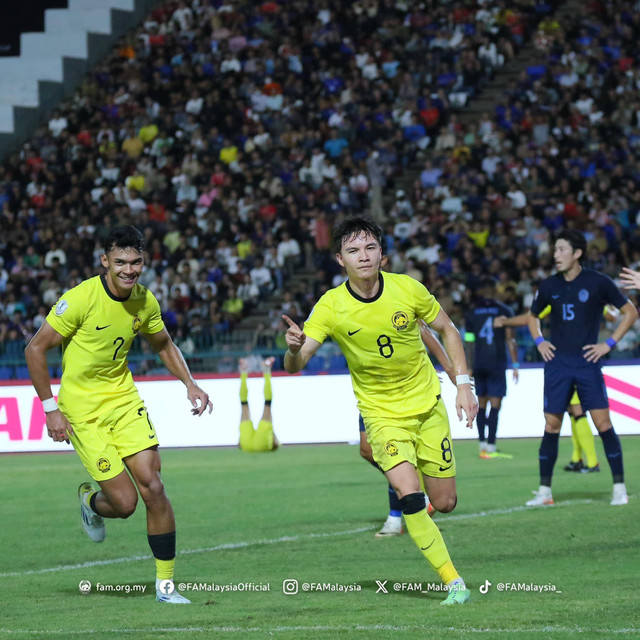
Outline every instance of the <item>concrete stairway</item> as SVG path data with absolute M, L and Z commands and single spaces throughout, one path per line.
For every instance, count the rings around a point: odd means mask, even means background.
M 59 102 L 71 94 L 90 67 L 106 56 L 118 38 L 141 21 L 160 0 L 69 0 L 68 9 L 46 9 L 45 14 L 45 31 L 41 33 L 22 33 L 20 39 L 21 51 L 20 56 L 0 58 L 0 160 L 8 153 L 14 151 L 33 134 L 34 129 L 45 121 Z

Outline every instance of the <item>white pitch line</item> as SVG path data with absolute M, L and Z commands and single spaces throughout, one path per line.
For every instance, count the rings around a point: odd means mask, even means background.
M 383 624 L 371 625 L 349 625 L 281 626 L 268 628 L 260 627 L 239 627 L 223 626 L 201 627 L 160 627 L 95 629 L 72 631 L 67 629 L 51 630 L 22 630 L 0 629 L 0 634 L 11 635 L 62 635 L 66 636 L 100 634 L 108 633 L 117 635 L 147 633 L 236 633 L 243 634 L 259 632 L 275 634 L 279 633 L 304 632 L 343 632 L 408 631 L 424 632 L 424 625 L 387 625 Z M 458 635 L 494 635 L 500 633 L 509 634 L 513 633 L 542 634 L 548 635 L 550 633 L 577 634 L 594 633 L 612 635 L 640 635 L 640 628 L 607 629 L 559 626 L 548 625 L 541 627 L 522 628 L 456 627 L 447 626 L 439 627 L 429 623 L 429 630 L 431 634 L 438 632 L 454 632 Z
M 243 541 L 230 543 L 225 543 L 211 547 L 179 550 L 177 555 L 185 555 L 209 553 L 221 551 L 292 542 L 357 534 L 372 530 L 375 527 L 363 527 L 355 529 L 326 533 L 313 533 L 247 542 Z M 37 575 L 64 571 L 68 571 L 151 559 L 151 554 L 144 554 L 110 559 L 91 561 L 75 564 L 58 566 L 41 569 L 0 573 L 0 578 L 17 577 L 31 575 Z M 503 515 L 524 511 L 530 511 L 533 507 L 519 506 L 483 511 L 474 513 L 450 515 L 440 514 L 437 521 L 443 523 L 494 516 Z M 594 503 L 593 499 L 571 500 L 556 503 L 556 506 L 567 506 Z M 542 507 L 546 509 L 551 507 Z

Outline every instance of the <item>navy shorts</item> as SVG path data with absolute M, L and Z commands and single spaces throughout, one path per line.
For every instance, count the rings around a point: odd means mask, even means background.
M 359 414 L 359 430 L 360 432 L 364 432 L 366 431 L 363 419 L 361 414 Z
M 474 371 L 475 392 L 478 397 L 490 397 L 503 398 L 506 394 L 506 369 L 501 368 L 499 369 L 479 369 Z
M 608 397 L 600 363 L 587 363 L 584 359 L 576 366 L 556 355 L 551 361 L 544 364 L 544 412 L 554 414 L 564 414 L 574 390 L 578 393 L 581 406 L 586 411 L 609 408 Z

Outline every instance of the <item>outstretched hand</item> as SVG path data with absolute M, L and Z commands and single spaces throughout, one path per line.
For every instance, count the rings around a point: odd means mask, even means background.
M 285 337 L 288 349 L 291 353 L 295 354 L 299 352 L 306 340 L 306 336 L 301 328 L 290 318 L 284 314 L 280 317 L 287 323 L 288 327 Z
M 458 418 L 461 422 L 463 419 L 463 411 L 466 418 L 466 425 L 469 429 L 473 427 L 473 422 L 478 412 L 479 407 L 477 397 L 476 397 L 470 384 L 463 384 L 458 387 L 456 399 L 456 409 Z
M 195 416 L 201 416 L 208 407 L 210 414 L 212 411 L 212 403 L 209 398 L 208 394 L 195 384 L 193 384 L 187 387 L 187 396 L 192 405 L 191 413 Z M 200 403 L 198 406 L 198 400 Z
M 624 289 L 640 289 L 640 272 L 631 269 L 627 267 L 624 267 L 619 277 L 621 282 Z

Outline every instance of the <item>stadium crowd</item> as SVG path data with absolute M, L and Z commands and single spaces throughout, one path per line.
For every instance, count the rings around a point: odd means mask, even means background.
M 24 347 L 62 291 L 98 272 L 102 241 L 113 224 L 134 224 L 144 231 L 148 242 L 148 267 L 141 280 L 159 299 L 166 325 L 186 354 L 209 350 L 225 342 L 244 315 L 275 292 L 283 295 L 282 307 L 256 337 L 258 347 L 277 347 L 280 310 L 300 321 L 323 291 L 342 280 L 330 248 L 331 227 L 342 215 L 367 209 L 384 222 L 390 266 L 423 280 L 460 325 L 463 308 L 484 276 L 494 276 L 502 300 L 519 312 L 530 304 L 537 280 L 551 272 L 550 235 L 564 225 L 585 230 L 593 266 L 615 277 L 621 265 L 640 261 L 637 203 L 640 75 L 633 46 L 640 24 L 634 2 L 591 3 L 565 23 L 553 21 L 554 2 L 409 2 L 396 1 L 222 3 L 222 1 L 163 2 L 143 25 L 121 40 L 109 60 L 95 68 L 73 97 L 60 106 L 46 127 L 0 168 L 0 356 L 20 360 Z M 533 36 L 539 57 L 509 88 L 496 113 L 464 127 L 455 116 Z M 395 185 L 417 161 L 425 165 L 409 194 Z M 288 287 L 292 273 L 301 267 L 316 271 L 312 283 Z M 396 193 L 395 203 L 387 203 L 382 194 Z

